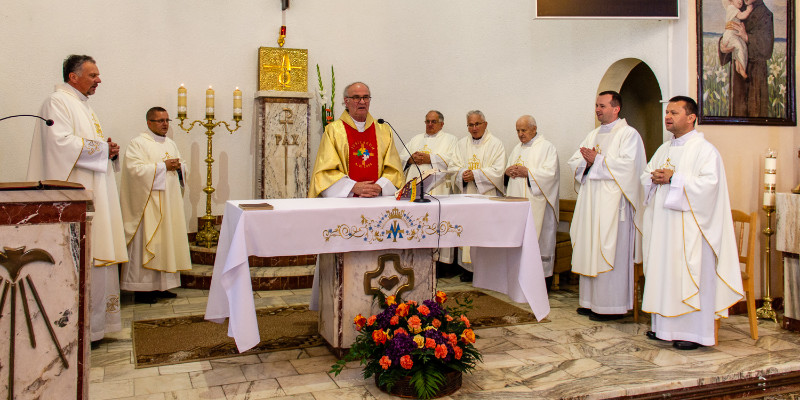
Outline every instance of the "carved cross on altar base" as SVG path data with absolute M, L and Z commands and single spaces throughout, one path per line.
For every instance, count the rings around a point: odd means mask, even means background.
M 293 116 L 291 109 L 287 108 L 283 108 L 283 119 L 279 119 L 279 123 L 283 125 L 284 129 L 283 139 L 280 134 L 276 134 L 276 145 L 284 144 L 284 185 L 288 185 L 288 175 L 289 167 L 288 163 L 289 157 L 289 145 L 298 145 L 298 134 L 289 134 L 288 129 L 289 124 L 293 124 L 292 120 Z M 292 136 L 292 141 L 289 141 L 289 136 Z

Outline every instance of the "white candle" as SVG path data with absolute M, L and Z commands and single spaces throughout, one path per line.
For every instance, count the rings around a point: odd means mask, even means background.
M 777 159 L 774 157 L 769 157 L 765 158 L 765 170 L 768 171 L 773 171 L 773 174 L 776 169 L 777 163 Z
M 774 206 L 775 204 L 775 193 L 765 192 L 763 196 L 763 205 L 766 206 Z
M 187 90 L 182 83 L 178 90 L 178 110 L 177 108 L 179 118 L 186 118 L 187 110 Z
M 242 114 L 242 93 L 240 89 L 236 87 L 233 93 L 233 113 L 234 119 L 241 118 Z
M 765 175 L 764 183 L 767 184 L 775 185 L 776 183 L 776 174 L 768 173 Z
M 214 117 L 214 91 L 210 85 L 206 92 L 206 118 L 209 119 L 213 119 Z

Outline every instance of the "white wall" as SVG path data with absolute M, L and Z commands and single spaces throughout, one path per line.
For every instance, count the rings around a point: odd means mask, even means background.
M 327 91 L 330 83 L 329 68 L 334 65 L 337 78 L 337 113 L 342 111 L 341 91 L 348 82 L 363 80 L 372 87 L 372 115 L 390 120 L 405 140 L 422 131 L 426 110 L 437 108 L 446 115 L 445 130 L 460 136 L 466 135 L 465 112 L 479 108 L 486 114 L 490 130 L 504 142 L 508 152 L 517 141 L 513 126 L 517 117 L 530 112 L 538 119 L 539 131 L 557 146 L 562 163 L 562 197 L 575 197 L 566 162 L 587 132 L 594 127 L 594 99 L 598 83 L 611 63 L 626 57 L 640 58 L 652 68 L 666 96 L 670 87 L 687 87 L 686 54 L 686 21 L 535 20 L 533 0 L 493 2 L 476 0 L 454 1 L 293 1 L 287 13 L 288 47 L 309 49 L 309 90 L 316 90 L 315 64 L 320 63 Z M 152 105 L 164 105 L 175 119 L 176 89 L 183 82 L 189 90 L 189 118 L 201 119 L 205 87 L 213 84 L 217 94 L 217 117 L 230 119 L 232 91 L 236 85 L 243 89 L 245 101 L 243 128 L 231 136 L 218 129 L 214 139 L 214 213 L 222 213 L 224 200 L 251 198 L 253 192 L 252 99 L 257 83 L 257 51 L 260 46 L 274 46 L 281 23 L 280 0 L 191 0 L 83 1 L 7 0 L 0 9 L 0 116 L 37 112 L 43 99 L 61 79 L 61 62 L 69 53 L 90 54 L 97 59 L 103 82 L 91 100 L 107 135 L 123 145 L 145 128 L 144 113 Z M 1 123 L 0 181 L 24 180 L 34 120 L 18 119 Z M 205 211 L 205 136 L 198 127 L 188 135 L 173 127 L 175 137 L 192 170 L 201 172 L 190 179 L 186 207 L 190 218 L 203 215 Z M 677 39 L 677 54 L 682 55 L 669 80 L 669 38 Z M 312 135 L 313 160 L 321 133 L 317 124 Z M 681 12 L 687 14 L 684 0 Z

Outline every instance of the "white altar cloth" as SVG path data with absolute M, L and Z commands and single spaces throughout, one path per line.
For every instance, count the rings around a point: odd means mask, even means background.
M 319 198 L 230 201 L 226 203 L 207 306 L 205 319 L 220 323 L 229 318 L 228 335 L 234 338 L 240 353 L 260 343 L 248 262 L 248 255 L 265 257 L 407 248 L 425 248 L 475 246 L 472 260 L 475 267 L 473 286 L 503 292 L 516 302 L 527 302 L 538 320 L 548 316 L 550 309 L 544 279 L 536 231 L 528 202 L 497 201 L 478 195 L 438 196 L 441 202 L 417 203 L 396 200 L 392 197 L 368 198 Z M 267 202 L 275 208 L 271 210 L 243 210 L 238 204 Z M 441 228 L 441 238 L 436 233 L 437 223 Z

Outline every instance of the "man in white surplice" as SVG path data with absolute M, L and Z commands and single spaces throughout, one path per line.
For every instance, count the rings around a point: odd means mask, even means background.
M 642 190 L 639 178 L 646 163 L 646 158 L 642 140 L 638 132 L 618 117 L 622 106 L 622 99 L 616 91 L 605 91 L 597 95 L 595 113 L 601 125 L 589 133 L 568 163 L 574 172 L 575 186 L 578 193 L 570 234 L 573 247 L 572 262 L 572 271 L 580 275 L 579 284 L 579 314 L 588 316 L 593 320 L 602 321 L 622 318 L 633 305 L 633 264 L 639 260 L 641 251 L 641 212 Z
M 671 98 L 666 110 L 665 126 L 673 135 L 673 139 L 663 144 L 651 159 L 641 177 L 646 197 L 643 221 L 643 249 L 645 284 L 642 310 L 652 314 L 652 331 L 647 331 L 647 337 L 656 340 L 672 340 L 674 348 L 688 350 L 715 344 L 715 319 L 728 316 L 728 308 L 743 298 L 742 283 L 725 172 L 721 157 L 716 148 L 694 129 L 698 108 L 694 100 L 683 95 Z
M 91 227 L 91 256 L 93 263 L 91 270 L 91 306 L 90 335 L 92 342 L 102 339 L 105 333 L 121 330 L 118 263 L 128 262 L 128 258 L 115 178 L 113 172 L 119 169 L 118 157 L 119 146 L 104 134 L 98 118 L 88 103 L 88 97 L 94 94 L 101 81 L 96 63 L 92 57 L 84 55 L 71 55 L 63 62 L 63 84 L 59 84 L 43 103 L 40 114 L 44 118 L 53 120 L 54 124 L 49 127 L 42 121 L 35 126 L 27 175 L 27 180 L 61 180 L 79 183 L 93 193 L 94 214 Z
M 477 109 L 467 112 L 467 125 L 470 135 L 457 141 L 453 171 L 457 171 L 454 177 L 454 191 L 468 194 L 503 195 L 503 180 L 505 168 L 506 154 L 502 142 L 491 134 L 487 128 L 488 124 L 483 113 Z M 471 281 L 473 270 L 469 256 L 469 247 L 462 247 L 459 263 L 468 272 L 461 275 L 461 281 Z
M 121 289 L 135 292 L 135 302 L 154 304 L 161 298 L 173 298 L 178 295 L 167 290 L 180 286 L 180 270 L 191 270 L 191 264 L 181 186 L 182 163 L 176 143 L 167 137 L 170 121 L 167 111 L 161 107 L 152 107 L 146 114 L 146 120 L 149 131 L 141 133 L 129 143 L 125 151 L 120 191 L 121 205 L 130 262 L 121 267 Z
M 520 143 L 515 146 L 509 156 L 505 175 L 509 178 L 505 195 L 528 198 L 531 204 L 532 214 L 536 225 L 544 273 L 544 277 L 551 277 L 553 273 L 559 201 L 559 161 L 555 146 L 541 135 L 537 133 L 537 123 L 532 115 L 524 115 L 516 121 L 516 130 Z
M 453 165 L 454 153 L 457 140 L 455 136 L 442 131 L 444 124 L 444 117 L 442 113 L 436 110 L 431 110 L 425 116 L 425 132 L 413 137 L 408 144 L 408 149 L 412 154 L 402 150 L 400 156 L 405 169 L 406 181 L 419 176 L 419 172 L 413 164 L 417 165 L 422 172 L 432 169 L 445 172 Z M 431 190 L 425 189 L 432 195 L 450 195 L 452 182 L 448 180 Z M 453 248 L 448 248 L 439 249 L 438 261 L 449 264 L 453 262 Z

